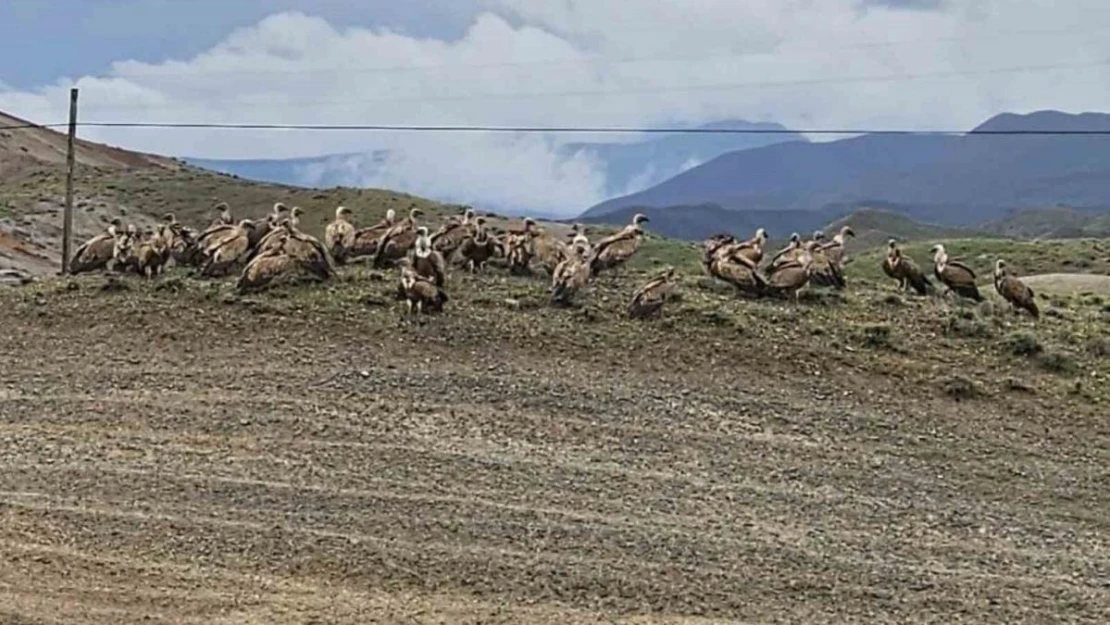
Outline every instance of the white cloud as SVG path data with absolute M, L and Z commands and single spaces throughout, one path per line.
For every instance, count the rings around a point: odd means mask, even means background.
M 1095 66 L 1110 57 L 1109 6 L 1101 0 L 981 0 L 972 4 L 941 3 L 941 10 L 903 10 L 855 0 L 547 0 L 481 0 L 484 10 L 460 40 L 415 39 L 386 30 L 344 28 L 298 13 L 278 14 L 228 35 L 223 42 L 195 58 L 157 64 L 120 61 L 106 77 L 79 77 L 83 120 L 438 125 L 451 124 L 632 126 L 738 118 L 804 127 L 967 128 L 1000 111 L 1052 108 L 1072 111 L 1110 109 L 1107 66 Z M 384 167 L 345 162 L 355 184 L 396 187 L 437 197 L 572 213 L 604 198 L 605 176 L 601 164 L 582 157 L 559 157 L 554 146 L 580 138 L 507 135 L 327 132 L 183 131 L 85 128 L 83 137 L 160 153 L 218 158 L 269 158 L 394 149 Z M 65 120 L 71 78 L 29 93 L 0 87 L 0 110 L 42 122 Z M 892 75 L 923 75 L 1031 66 L 1087 64 L 1084 68 L 879 81 L 840 79 Z

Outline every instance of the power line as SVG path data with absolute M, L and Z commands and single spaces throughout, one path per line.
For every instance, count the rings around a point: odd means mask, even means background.
M 76 123 L 80 127 L 94 127 L 152 129 L 219 129 L 242 130 L 412 132 L 548 133 L 553 134 L 575 133 L 594 134 L 731 134 L 754 135 L 899 135 L 920 136 L 924 135 L 1083 136 L 1110 136 L 1110 130 L 1069 130 L 1065 129 L 1051 130 L 952 130 L 836 128 L 795 129 L 777 128 L 600 127 L 566 126 L 496 126 L 474 125 L 383 125 L 361 124 L 268 124 L 264 123 L 136 122 L 91 121 Z M 0 130 L 65 128 L 69 123 L 40 124 L 27 123 L 1 126 Z

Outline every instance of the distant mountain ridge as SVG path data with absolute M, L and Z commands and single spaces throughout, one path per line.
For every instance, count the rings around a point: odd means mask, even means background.
M 865 205 L 884 205 L 913 219 L 945 226 L 968 227 L 1004 219 L 1015 209 L 1063 205 L 1100 212 L 1110 206 L 1110 135 L 975 135 L 975 131 L 1110 131 L 1110 115 L 1095 113 L 1071 114 L 1048 110 L 1022 115 L 1009 113 L 992 117 L 964 136 L 928 135 L 865 135 L 824 143 L 792 141 L 753 149 L 730 152 L 643 191 L 605 201 L 583 212 L 583 221 L 618 221 L 631 210 L 680 212 L 660 222 L 674 224 L 673 230 L 662 230 L 677 237 L 690 221 L 712 221 L 704 207 L 713 206 L 721 224 L 748 221 L 754 211 L 790 214 L 800 227 L 827 222 Z M 779 218 L 764 214 L 761 219 L 777 222 Z

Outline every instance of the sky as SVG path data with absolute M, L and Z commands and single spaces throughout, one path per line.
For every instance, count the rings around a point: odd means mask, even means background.
M 876 128 L 967 129 L 1002 111 L 1110 111 L 1110 3 L 1100 0 L 479 0 L 5 0 L 0 3 L 0 37 L 9 53 L 0 56 L 0 110 L 41 123 L 65 121 L 70 86 L 80 87 L 82 121 L 330 124 L 656 127 L 731 119 L 777 122 L 792 128 Z M 576 213 L 605 198 L 605 166 L 587 154 L 567 155 L 556 150 L 562 141 L 623 140 L 619 136 L 192 130 L 81 128 L 83 138 L 164 154 L 214 158 L 279 158 L 386 149 L 392 154 L 384 167 L 351 168 L 352 184 L 395 188 L 454 201 L 527 206 L 550 212 Z

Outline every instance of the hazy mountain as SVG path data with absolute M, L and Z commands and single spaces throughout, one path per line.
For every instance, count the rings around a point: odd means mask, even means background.
M 969 226 L 1002 219 L 1014 208 L 1058 205 L 1102 208 L 1110 205 L 1110 135 L 1000 135 L 975 133 L 1004 131 L 1085 130 L 1110 131 L 1110 115 L 1088 113 L 1077 115 L 1045 111 L 1026 115 L 1004 114 L 990 119 L 965 136 L 923 135 L 866 135 L 826 143 L 790 142 L 728 153 L 643 191 L 609 200 L 587 210 L 582 218 L 595 221 L 609 213 L 643 206 L 690 213 L 690 206 L 714 205 L 725 211 L 823 211 L 821 218 L 801 219 L 793 229 L 807 229 L 812 223 L 826 223 L 829 210 L 839 206 L 839 217 L 865 205 L 885 205 L 918 221 L 950 226 Z
M 568 158 L 576 153 L 583 152 L 594 157 L 606 167 L 607 192 L 616 195 L 640 190 L 727 152 L 755 148 L 790 141 L 807 141 L 803 136 L 790 132 L 782 125 L 775 123 L 753 123 L 740 120 L 728 120 L 695 127 L 699 129 L 772 131 L 761 134 L 705 134 L 693 133 L 652 136 L 644 140 L 626 143 L 570 143 L 561 147 L 562 154 Z
M 686 169 L 731 151 L 760 147 L 786 141 L 806 141 L 803 137 L 776 123 L 752 123 L 739 120 L 728 120 L 690 128 L 775 131 L 764 134 L 707 134 L 701 133 L 648 135 L 646 139 L 624 143 L 576 142 L 559 147 L 560 155 L 568 159 L 581 154 L 591 157 L 604 167 L 606 174 L 606 194 L 616 195 L 637 191 L 667 179 Z M 391 154 L 388 150 L 376 150 L 365 154 L 359 153 L 334 154 L 308 158 L 224 160 L 186 157 L 182 159 L 193 165 L 253 180 L 310 187 L 362 186 L 386 166 Z M 488 206 L 494 209 L 533 212 L 529 207 L 510 207 Z

